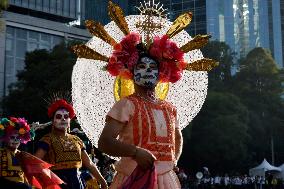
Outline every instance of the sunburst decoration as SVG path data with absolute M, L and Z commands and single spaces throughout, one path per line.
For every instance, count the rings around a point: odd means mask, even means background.
M 168 13 L 167 12 L 166 13 L 167 9 L 164 9 L 162 3 L 160 6 L 160 2 L 156 3 L 155 4 L 155 0 L 150 0 L 147 2 L 144 1 L 144 4 L 140 2 L 140 6 L 139 7 L 135 7 L 140 11 L 140 15 L 152 15 L 154 16 L 166 18 Z
M 136 27 L 139 31 L 142 37 L 142 41 L 147 44 L 146 45 L 148 49 L 151 44 L 154 36 L 155 31 L 160 30 L 163 26 L 167 17 L 166 9 L 163 8 L 163 5 L 159 5 L 161 4 L 159 3 L 156 4 L 154 0 L 146 2 L 144 0 L 144 4 L 140 2 L 140 7 L 135 7 L 140 11 L 140 15 L 142 15 L 145 17 L 138 19 L 140 20 L 136 23 Z M 158 19 L 158 21 L 154 20 Z
M 146 32 L 141 30 L 137 29 L 138 23 L 146 29 L 152 30 L 151 33 L 152 37 L 165 35 L 166 34 L 185 52 L 184 59 L 188 64 L 181 80 L 174 84 L 165 83 L 167 84 L 158 85 L 159 98 L 164 99 L 166 98 L 177 107 L 180 123 L 180 128 L 183 129 L 194 118 L 201 108 L 206 96 L 208 80 L 206 72 L 216 66 L 216 62 L 210 59 L 205 59 L 198 47 L 205 45 L 208 41 L 206 36 L 196 38 L 192 39 L 187 32 L 183 30 L 191 21 L 191 13 L 186 13 L 181 15 L 172 23 L 163 16 L 164 9 L 157 3 L 152 0 L 139 7 L 141 15 L 132 15 L 124 17 L 123 13 L 120 7 L 110 2 L 108 7 L 110 16 L 113 21 L 103 27 L 99 24 L 89 22 L 89 31 L 95 35 L 86 45 L 77 46 L 73 48 L 75 52 L 79 57 L 73 69 L 72 76 L 72 94 L 73 104 L 79 123 L 93 144 L 96 145 L 101 132 L 105 123 L 105 117 L 107 113 L 116 101 L 123 97 L 133 93 L 133 83 L 109 76 L 108 72 L 102 71 L 107 63 L 108 59 L 112 55 L 113 46 L 116 42 L 120 42 L 124 36 L 131 32 L 137 32 L 142 36 Z M 148 12 L 152 19 L 147 21 L 149 17 Z M 126 83 L 123 87 L 119 85 Z M 97 27 L 99 31 L 94 31 Z

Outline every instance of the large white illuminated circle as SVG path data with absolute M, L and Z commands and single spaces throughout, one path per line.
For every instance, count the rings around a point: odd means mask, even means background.
M 97 147 L 97 142 L 104 125 L 106 115 L 115 102 L 113 91 L 113 87 L 115 78 L 111 76 L 108 72 L 101 70 L 106 63 L 105 62 L 86 59 L 79 57 L 73 69 L 72 78 L 72 99 L 78 121 L 84 131 L 93 144 Z M 177 107 L 180 125 L 181 130 L 182 129 L 187 126 L 197 114 L 200 110 L 207 94 L 207 87 L 208 83 L 207 72 L 194 72 L 184 71 L 184 74 L 181 80 L 174 84 L 170 84 L 170 90 L 167 99 Z M 112 52 L 112 48 L 109 44 L 94 36 L 86 45 L 103 55 L 110 56 Z M 124 36 L 123 34 L 113 21 L 105 26 L 106 31 L 117 41 L 121 41 Z M 187 32 L 183 31 L 171 39 L 178 44 L 179 48 L 180 47 L 192 39 Z M 126 17 L 130 30 L 142 34 L 141 32 L 137 31 L 135 24 L 139 19 L 143 21 L 144 16 L 136 15 L 131 15 Z M 203 58 L 202 54 L 200 50 L 194 50 L 185 54 L 185 60 L 189 63 Z M 165 34 L 171 25 L 171 21 L 166 21 L 162 30 L 153 34 L 160 36 Z

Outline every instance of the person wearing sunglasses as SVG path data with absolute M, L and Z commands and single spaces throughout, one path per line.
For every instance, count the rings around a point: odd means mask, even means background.
M 69 134 L 70 130 L 70 122 L 75 116 L 74 110 L 71 104 L 67 103 L 64 99 L 55 100 L 48 108 L 48 115 L 50 119 L 52 119 L 52 132 L 46 135 L 39 141 L 38 148 L 35 154 L 38 157 L 54 165 L 52 168 L 53 172 L 57 174 L 65 183 L 61 185 L 61 189 L 84 189 L 84 183 L 81 178 L 79 169 L 83 166 L 87 168 L 90 172 L 97 180 L 103 189 L 108 188 L 107 184 L 95 165 L 91 160 L 88 155 L 85 148 L 84 144 L 80 138 L 74 135 Z

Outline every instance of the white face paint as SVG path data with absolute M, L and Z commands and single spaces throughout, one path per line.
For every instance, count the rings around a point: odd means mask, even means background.
M 134 81 L 137 85 L 149 88 L 154 88 L 158 82 L 158 64 L 152 59 L 148 57 L 142 57 L 140 61 L 137 64 L 134 69 Z
M 55 112 L 53 121 L 53 125 L 55 128 L 56 129 L 64 131 L 68 129 L 70 126 L 70 121 L 69 112 L 67 110 L 63 109 L 60 109 Z
M 7 142 L 7 147 L 11 149 L 16 149 L 20 146 L 21 142 L 21 140 L 19 136 L 19 134 L 15 133 L 11 135 L 10 135 Z

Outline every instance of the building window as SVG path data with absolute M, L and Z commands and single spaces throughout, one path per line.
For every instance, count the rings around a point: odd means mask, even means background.
M 45 49 L 49 50 L 58 44 L 62 42 L 64 38 L 60 36 L 57 36 L 39 32 L 33 31 L 7 26 L 6 33 L 5 57 L 5 78 L 4 82 L 5 90 L 6 95 L 8 91 L 8 86 L 12 83 L 17 81 L 16 75 L 18 71 L 23 70 L 25 66 L 24 62 L 26 53 L 38 49 Z
M 63 4 L 63 0 L 57 0 L 56 3 L 56 12 L 58 15 L 62 15 Z
M 43 3 L 43 11 L 46 12 L 50 12 L 50 0 L 44 0 Z
M 34 9 L 36 6 L 36 0 L 29 0 L 29 8 Z
M 56 13 L 56 0 L 50 0 L 50 12 L 52 13 Z
M 63 15 L 65 16 L 69 16 L 70 14 L 70 2 L 71 1 L 67 0 L 62 1 L 64 2 L 63 7 Z
M 42 11 L 43 9 L 43 5 L 42 0 L 36 0 L 36 9 Z

